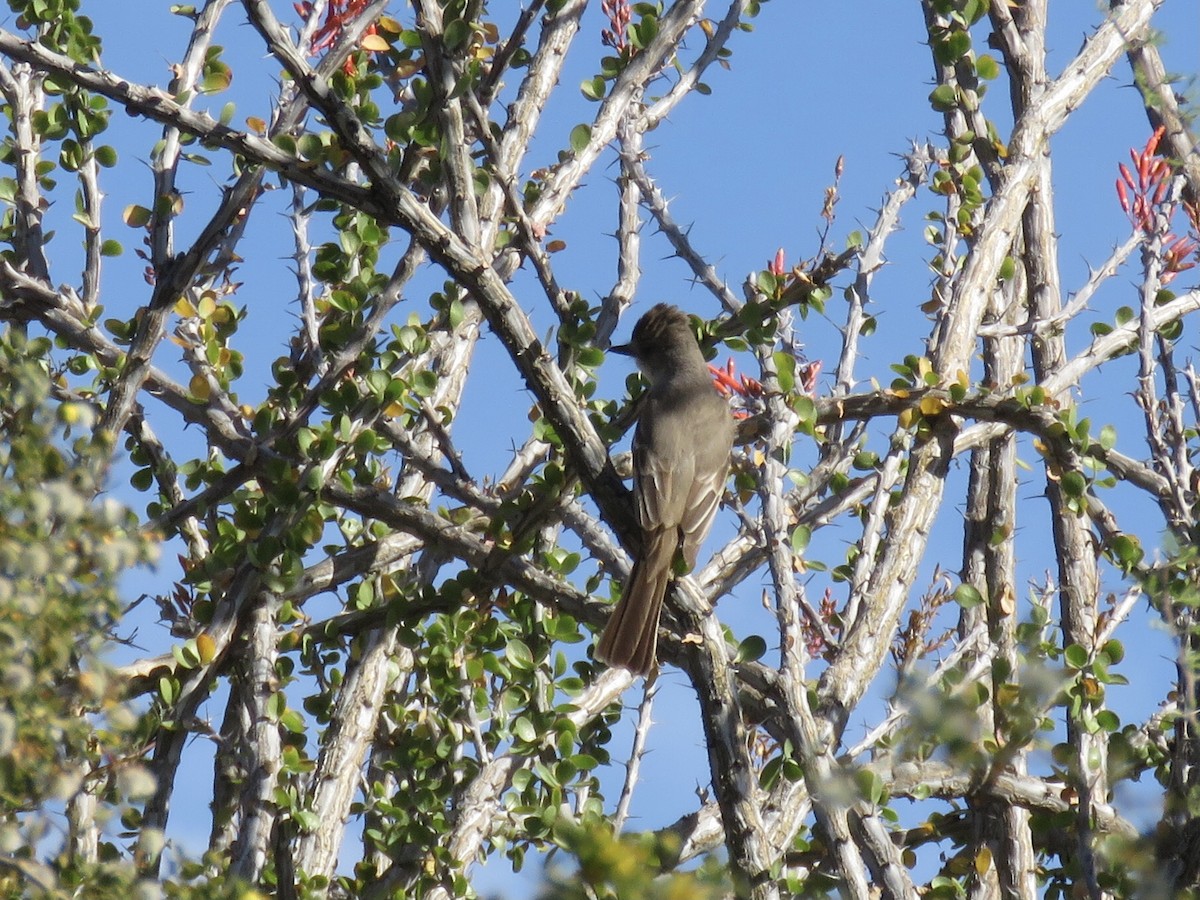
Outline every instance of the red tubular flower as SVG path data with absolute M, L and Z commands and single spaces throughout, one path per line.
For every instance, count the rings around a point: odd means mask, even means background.
M 1195 239 L 1187 237 L 1171 235 L 1163 243 L 1164 272 L 1161 280 L 1164 285 L 1170 282 L 1175 276 L 1196 266 L 1196 262 L 1188 262 L 1187 258 L 1197 251 L 1200 245 Z
M 774 275 L 778 277 L 784 275 L 786 271 L 786 258 L 783 248 L 779 248 L 774 258 L 774 260 L 768 263 L 768 270 Z
M 1165 126 L 1160 125 L 1155 131 L 1147 143 L 1145 150 L 1146 155 L 1153 155 L 1157 150 L 1158 145 L 1165 132 Z
M 1156 150 L 1165 129 L 1158 128 L 1142 150 L 1130 149 L 1132 169 L 1122 163 L 1118 165 L 1120 177 L 1116 183 L 1116 190 L 1121 208 L 1129 217 L 1133 225 L 1149 234 L 1155 229 L 1156 210 L 1168 200 L 1173 169 L 1168 160 L 1156 156 Z
M 812 395 L 815 393 L 817 378 L 822 368 L 822 362 L 819 360 L 809 362 L 800 368 L 799 373 L 799 381 L 802 388 L 807 394 Z
M 333 46 L 346 26 L 366 10 L 371 0 L 331 0 L 327 8 L 324 21 L 311 38 L 309 48 L 310 55 L 315 55 Z M 295 8 L 300 15 L 306 18 L 311 14 L 312 7 L 309 2 L 295 4 Z
M 602 42 L 606 45 L 611 47 L 619 53 L 623 53 L 627 46 L 627 32 L 632 16 L 629 0 L 601 0 L 601 11 L 609 18 L 610 28 L 602 30 Z

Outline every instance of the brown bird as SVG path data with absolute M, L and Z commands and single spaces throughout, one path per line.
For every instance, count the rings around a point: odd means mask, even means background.
M 709 531 L 724 491 L 736 425 L 726 403 L 716 390 L 687 317 L 675 307 L 661 303 L 646 312 L 633 329 L 631 343 L 612 347 L 611 351 L 632 356 L 649 381 L 632 444 L 636 515 L 642 532 L 642 545 L 629 581 L 596 648 L 596 658 L 645 676 L 656 668 L 657 631 L 664 596 L 673 574 L 676 553 L 681 551 L 688 571 L 694 566 L 699 548 Z

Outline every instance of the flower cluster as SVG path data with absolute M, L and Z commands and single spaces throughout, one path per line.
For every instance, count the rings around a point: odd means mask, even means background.
M 839 637 L 842 630 L 841 612 L 838 608 L 838 602 L 830 588 L 826 587 L 816 614 L 820 619 L 819 623 L 806 616 L 800 621 L 800 628 L 805 640 L 808 656 L 815 659 L 822 658 L 832 649 L 826 636 Z
M 716 388 L 722 396 L 727 398 L 735 394 L 743 398 L 749 399 L 761 397 L 763 393 L 762 383 L 745 374 L 737 375 L 734 361 L 731 357 L 724 368 L 712 365 L 708 366 L 710 373 L 713 377 Z
M 324 21 L 312 36 L 309 46 L 309 55 L 317 55 L 329 49 L 336 43 L 347 24 L 363 13 L 370 4 L 371 0 L 331 0 L 327 8 Z M 312 14 L 313 8 L 312 3 L 306 0 L 292 4 L 299 15 L 306 19 Z M 377 33 L 377 27 L 373 24 L 364 32 L 363 46 L 369 53 L 377 49 L 369 38 Z M 343 69 L 348 75 L 353 75 L 356 67 L 352 58 L 343 63 Z
M 1168 220 L 1174 210 L 1170 198 L 1174 169 L 1168 160 L 1156 153 L 1165 129 L 1160 126 L 1140 151 L 1131 148 L 1130 152 L 1133 168 L 1119 163 L 1120 176 L 1116 182 L 1116 192 L 1121 206 L 1133 225 L 1148 235 L 1155 233 L 1159 212 Z M 1195 262 L 1187 261 L 1200 247 L 1195 238 L 1168 233 L 1163 239 L 1163 284 L 1170 282 L 1175 276 L 1195 266 Z M 1200 215 L 1196 206 L 1184 202 L 1183 206 L 1194 231 L 1200 233 Z
M 602 0 L 601 5 L 602 12 L 609 18 L 610 28 L 602 30 L 602 42 L 606 45 L 611 47 L 619 53 L 623 53 L 627 46 L 627 30 L 632 18 L 629 0 Z
M 724 367 L 709 365 L 708 367 L 716 388 L 723 397 L 728 398 L 735 395 L 751 404 L 763 396 L 764 391 L 763 384 L 751 376 L 737 373 L 734 361 L 731 357 Z M 799 387 L 805 394 L 812 395 L 815 390 L 817 377 L 822 368 L 819 360 L 798 364 L 796 371 L 796 380 Z M 734 412 L 735 417 L 742 419 L 749 418 L 753 413 L 744 406 Z

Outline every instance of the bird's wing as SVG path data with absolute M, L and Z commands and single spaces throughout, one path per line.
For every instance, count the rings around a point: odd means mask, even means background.
M 671 395 L 669 403 L 651 395 L 639 423 L 633 443 L 634 464 L 639 522 L 646 531 L 676 529 L 688 568 L 694 566 L 697 553 L 711 526 L 722 498 L 728 472 L 734 425 L 725 402 L 705 383 L 702 390 Z
M 635 479 L 635 497 L 639 523 L 646 532 L 678 526 L 683 518 L 693 477 L 695 459 L 691 432 L 687 429 L 677 404 L 673 406 L 660 402 L 654 397 L 649 397 L 636 429 L 632 448 Z
M 729 467 L 728 463 L 729 455 L 727 450 L 721 460 L 699 460 L 695 468 L 691 489 L 680 525 L 682 536 L 682 552 L 689 570 L 694 567 L 699 549 L 710 529 L 722 499 Z

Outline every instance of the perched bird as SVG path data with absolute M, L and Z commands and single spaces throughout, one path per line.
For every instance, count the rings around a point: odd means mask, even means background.
M 611 351 L 632 356 L 648 381 L 632 445 L 636 515 L 641 529 L 642 544 L 629 581 L 596 648 L 596 658 L 645 676 L 656 668 L 657 629 L 665 593 L 673 575 L 675 555 L 681 551 L 687 569 L 693 568 L 699 548 L 709 531 L 723 494 L 736 426 L 727 404 L 715 389 L 704 358 L 685 314 L 673 306 L 660 302 L 643 315 L 634 328 L 629 344 L 611 347 Z

